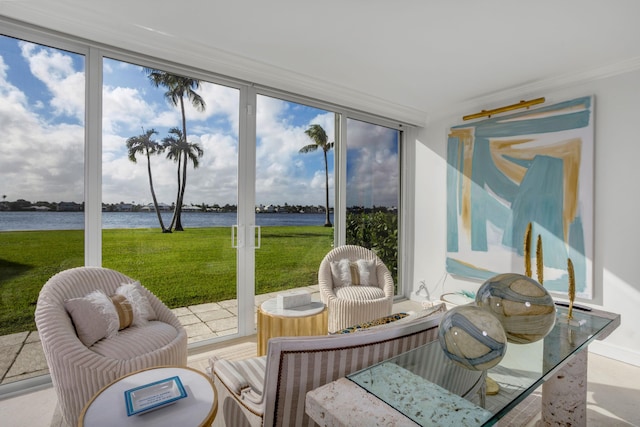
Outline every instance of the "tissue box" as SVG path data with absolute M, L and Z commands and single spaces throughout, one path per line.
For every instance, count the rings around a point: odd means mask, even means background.
M 277 295 L 277 309 L 285 309 L 307 305 L 311 303 L 311 295 L 308 291 L 304 290 L 295 290 L 291 291 Z

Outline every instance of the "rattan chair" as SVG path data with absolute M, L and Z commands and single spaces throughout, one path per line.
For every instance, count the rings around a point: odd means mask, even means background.
M 165 365 L 187 366 L 187 334 L 175 315 L 154 295 L 144 287 L 139 288 L 155 312 L 155 320 L 150 320 L 143 325 L 129 327 L 118 332 L 116 336 L 102 339 L 87 348 L 78 337 L 72 320 L 65 308 L 65 301 L 74 298 L 81 298 L 97 289 L 111 296 L 121 285 L 134 282 L 130 277 L 113 270 L 96 267 L 80 267 L 63 271 L 50 278 L 41 290 L 36 307 L 35 319 L 61 412 L 68 426 L 75 426 L 85 404 L 103 387 L 126 374 L 150 367 Z
M 391 274 L 386 266 L 374 252 L 366 248 L 354 245 L 344 245 L 333 249 L 325 256 L 320 265 L 318 279 L 321 301 L 328 306 L 328 332 L 332 333 L 351 326 L 390 315 L 392 311 L 395 285 Z M 372 283 L 356 285 L 337 280 L 334 268 L 332 272 L 332 263 L 338 263 L 342 260 L 348 260 L 352 264 L 360 260 L 373 260 L 375 264 L 375 274 L 376 280 Z

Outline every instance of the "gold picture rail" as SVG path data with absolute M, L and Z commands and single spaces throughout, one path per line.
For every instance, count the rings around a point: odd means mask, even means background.
M 463 116 L 463 120 L 469 120 L 478 118 L 483 117 L 490 117 L 493 115 L 522 108 L 528 108 L 533 105 L 539 104 L 545 102 L 545 97 L 533 99 L 528 101 L 522 100 L 518 103 L 490 110 L 483 110 L 477 113 Z

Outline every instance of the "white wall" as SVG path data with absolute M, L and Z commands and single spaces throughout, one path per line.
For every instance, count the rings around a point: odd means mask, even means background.
M 546 105 L 587 95 L 595 95 L 595 163 L 594 300 L 580 301 L 601 309 L 622 314 L 622 324 L 611 336 L 590 346 L 591 351 L 625 362 L 640 366 L 640 244 L 640 70 L 617 75 L 531 93 L 521 93 L 500 102 L 476 106 L 436 120 L 418 132 L 416 144 L 415 231 L 414 239 L 415 243 L 414 292 L 410 298 L 418 300 L 424 297 L 424 293 L 414 294 L 423 279 L 432 296 L 438 297 L 443 293 L 464 289 L 476 290 L 481 283 L 459 280 L 448 275 L 444 283 L 446 244 L 446 174 L 446 144 L 448 127 L 462 123 L 463 115 L 541 96 L 546 97 Z

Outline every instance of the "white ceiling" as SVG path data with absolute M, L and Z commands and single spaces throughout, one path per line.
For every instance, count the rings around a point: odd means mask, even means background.
M 636 0 L 546 0 L 528 1 L 506 0 L 328 0 L 238 0 L 228 1 L 208 0 L 0 0 L 1 15 L 103 43 L 140 52 L 262 84 L 317 97 L 327 92 L 342 93 L 344 98 L 385 105 L 380 111 L 397 109 L 403 116 L 425 119 L 441 110 L 516 88 L 531 87 L 545 81 L 597 74 L 599 70 L 640 65 L 640 3 Z

